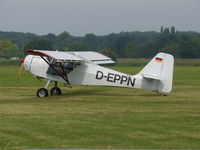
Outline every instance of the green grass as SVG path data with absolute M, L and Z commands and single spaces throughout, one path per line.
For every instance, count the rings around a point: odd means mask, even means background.
M 96 148 L 133 148 L 144 149 L 148 148 L 153 149 L 169 149 L 173 148 L 184 149 L 200 149 L 200 66 L 176 66 L 174 74 L 174 90 L 167 96 L 159 96 L 152 92 L 134 89 L 106 87 L 92 86 L 75 86 L 72 88 L 64 88 L 61 83 L 63 95 L 40 99 L 35 96 L 37 89 L 44 86 L 45 82 L 40 82 L 25 72 L 23 79 L 17 77 L 19 67 L 7 66 L 0 66 L 0 149 L 4 150 L 8 149 L 15 150 L 27 148 Z M 127 66 L 115 66 L 111 68 L 131 74 L 138 72 L 143 67 L 139 66 L 135 67 Z

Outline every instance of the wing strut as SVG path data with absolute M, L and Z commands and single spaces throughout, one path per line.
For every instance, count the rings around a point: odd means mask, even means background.
M 64 72 L 64 68 L 61 62 L 57 62 L 60 66 L 64 74 L 63 76 L 59 71 L 55 69 L 55 67 L 42 56 L 39 56 L 54 70 L 60 77 L 62 77 L 70 86 L 70 83 L 67 76 L 65 70 Z

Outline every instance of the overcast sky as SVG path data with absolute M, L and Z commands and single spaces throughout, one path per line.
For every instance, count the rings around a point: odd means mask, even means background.
M 0 0 L 0 31 L 32 32 L 41 35 L 51 33 L 58 34 L 63 31 L 67 31 L 71 34 L 77 36 L 82 36 L 88 33 L 93 33 L 97 35 L 105 35 L 113 32 L 117 33 L 123 31 L 159 31 L 161 26 L 167 27 L 174 26 L 179 30 L 186 31 L 196 31 L 200 32 L 200 0 Z

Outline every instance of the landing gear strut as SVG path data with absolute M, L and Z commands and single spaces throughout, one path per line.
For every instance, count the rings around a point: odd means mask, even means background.
M 52 88 L 50 92 L 51 94 L 52 95 L 61 95 L 61 90 L 58 86 L 57 88 L 57 81 L 55 81 L 55 87 Z
M 38 89 L 37 93 L 37 97 L 47 97 L 48 95 L 48 90 L 47 89 L 49 85 L 51 82 L 51 80 L 48 80 L 46 86 L 45 84 L 45 88 L 42 88 Z M 55 87 L 53 87 L 50 91 L 51 95 L 61 95 L 61 93 L 62 93 L 60 88 L 58 87 L 57 86 L 57 81 L 55 81 Z

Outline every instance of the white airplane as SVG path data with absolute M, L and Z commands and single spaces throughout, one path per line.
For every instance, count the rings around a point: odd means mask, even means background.
M 110 64 L 115 63 L 111 58 L 99 53 L 91 51 L 77 52 L 48 51 L 30 49 L 25 51 L 33 55 L 28 55 L 23 59 L 21 60 L 22 64 L 26 71 L 30 72 L 33 76 L 41 79 L 45 79 L 47 82 L 44 88 L 38 89 L 37 94 L 38 97 L 48 97 L 48 91 L 47 89 L 50 83 L 53 81 L 55 82 L 55 86 L 50 91 L 51 95 L 61 95 L 61 89 L 57 86 L 57 82 L 61 82 L 70 86 L 73 84 L 86 85 L 92 85 L 120 87 L 135 88 L 148 90 L 153 91 L 159 93 L 167 93 L 171 92 L 172 88 L 173 77 L 174 59 L 172 55 L 164 53 L 158 53 L 138 74 L 134 75 L 130 75 L 122 73 L 99 65 L 106 64 Z

